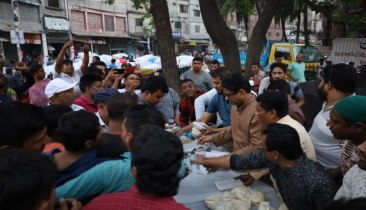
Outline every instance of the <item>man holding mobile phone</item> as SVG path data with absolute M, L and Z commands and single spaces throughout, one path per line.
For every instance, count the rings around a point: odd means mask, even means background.
M 128 73 L 124 74 L 124 80 L 125 88 L 121 89 L 118 89 L 119 92 L 122 93 L 128 92 L 137 94 L 141 93 L 141 90 L 137 90 L 135 89 L 141 86 L 141 84 L 138 75 L 134 73 Z
M 74 44 L 73 40 L 69 40 L 69 41 L 65 43 L 58 56 L 56 61 L 55 68 L 54 78 L 60 78 L 71 84 L 75 83 L 80 81 L 80 79 L 83 74 L 84 69 L 88 66 L 89 62 L 89 53 L 90 49 L 88 45 L 84 43 L 83 52 L 84 50 L 84 55 L 82 63 L 80 69 L 75 70 L 73 65 L 73 61 L 69 60 L 64 60 L 64 54 L 65 56 L 67 50 L 74 45 Z M 77 98 L 81 93 L 80 89 L 77 85 L 74 90 L 77 95 Z

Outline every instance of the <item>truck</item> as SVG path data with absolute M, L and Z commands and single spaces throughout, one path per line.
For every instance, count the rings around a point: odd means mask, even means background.
M 331 53 L 329 60 L 331 60 L 333 64 L 354 62 L 355 63 L 355 67 L 365 66 L 366 64 L 366 38 L 335 38 L 333 41 L 333 45 Z
M 265 45 L 262 50 L 259 61 L 263 69 L 268 65 L 267 64 L 275 60 L 274 56 L 276 52 L 282 52 L 284 55 L 282 62 L 288 65 L 295 62 L 297 54 L 303 54 L 303 61 L 306 66 L 306 70 L 305 75 L 307 79 L 313 79 L 317 72 L 317 66 L 319 63 L 320 55 L 318 46 L 314 45 L 305 46 L 305 44 L 301 44 L 282 42 L 275 42 L 267 41 Z M 245 69 L 247 53 L 241 51 L 240 56 L 242 70 Z M 212 59 L 217 59 L 223 66 L 224 62 L 221 53 L 212 53 Z

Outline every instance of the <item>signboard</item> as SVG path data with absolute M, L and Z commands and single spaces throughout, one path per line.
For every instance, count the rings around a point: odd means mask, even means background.
M 366 38 L 337 38 L 333 40 L 333 45 L 331 55 L 331 60 L 333 64 L 354 62 L 355 63 L 355 67 L 357 67 L 361 65 L 366 65 Z
M 24 39 L 26 44 L 41 44 L 41 35 L 39 34 L 33 34 L 28 33 L 24 34 Z
M 69 31 L 70 29 L 70 25 L 68 20 L 61 18 L 48 17 L 44 17 L 45 27 L 46 30 L 50 30 L 65 31 Z
M 11 43 L 13 44 L 17 44 L 18 38 L 19 40 L 19 44 L 25 44 L 24 35 L 24 34 L 23 30 L 19 30 L 19 37 L 17 37 L 15 30 L 11 30 L 10 33 L 11 39 Z
M 181 38 L 182 36 L 181 32 L 172 32 L 173 36 L 173 38 Z

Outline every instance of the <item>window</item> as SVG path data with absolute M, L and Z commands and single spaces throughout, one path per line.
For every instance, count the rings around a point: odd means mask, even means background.
M 60 8 L 59 0 L 48 0 L 48 6 L 51 7 Z
M 180 12 L 183 13 L 188 13 L 188 5 L 180 5 Z
M 200 25 L 196 25 L 195 27 L 195 31 L 196 33 L 200 33 Z
M 112 31 L 113 33 L 114 29 L 114 17 L 109 15 L 104 15 L 105 27 L 105 31 Z
M 194 16 L 199 17 L 200 15 L 200 10 L 194 10 Z
M 177 29 L 181 29 L 182 27 L 181 26 L 181 22 L 179 21 L 175 21 L 175 28 Z
M 142 22 L 141 18 L 137 18 L 135 19 L 136 21 L 136 26 L 143 26 L 143 22 Z
M 267 36 L 271 36 L 271 32 L 269 32 L 268 31 Z
M 279 37 L 280 35 L 281 34 L 277 32 L 276 35 L 276 37 Z

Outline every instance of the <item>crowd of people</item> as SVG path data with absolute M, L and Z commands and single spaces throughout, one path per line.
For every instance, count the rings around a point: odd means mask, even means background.
M 74 210 L 161 209 L 187 209 L 184 205 L 176 202 L 173 197 L 178 193 L 179 183 L 190 173 L 185 165 L 182 144 L 178 137 L 193 130 L 193 122 L 202 122 L 207 124 L 198 139 L 198 143 L 212 143 L 216 146 L 222 146 L 231 154 L 216 158 L 199 157 L 193 163 L 202 164 L 213 174 L 220 167 L 247 173 L 236 178 L 248 186 L 258 179 L 264 180 L 275 189 L 279 197 L 290 210 L 365 209 L 366 195 L 365 181 L 366 173 L 366 96 L 355 95 L 358 76 L 354 67 L 344 64 L 328 65 L 322 68 L 320 82 L 317 88 L 319 97 L 324 103 L 308 132 L 305 128 L 307 121 L 301 108 L 305 103 L 305 97 L 298 82 L 303 82 L 301 54 L 297 54 L 297 63 L 287 66 L 281 62 L 281 54 L 276 54 L 276 60 L 263 70 L 259 62 L 252 63 L 252 75 L 249 81 L 240 71 L 222 67 L 216 60 L 205 66 L 203 58 L 198 56 L 193 59 L 191 69 L 183 74 L 179 92 L 169 87 L 161 71 L 142 79 L 138 64 L 132 72 L 118 72 L 113 61 L 108 67 L 95 56 L 89 63 L 89 47 L 84 45 L 84 55 L 81 68 L 75 69 L 71 60 L 64 59 L 64 55 L 74 42 L 70 41 L 65 44 L 57 58 L 52 78 L 47 78 L 42 65 L 34 64 L 29 67 L 23 62 L 16 63 L 13 69 L 21 73 L 24 81 L 12 79 L 12 75 L 0 76 L 0 126 L 3 130 L 0 143 L 0 210 L 34 210 L 70 209 Z M 178 126 L 171 132 L 165 130 L 167 123 Z M 130 67 L 126 60 L 123 67 Z M 292 81 L 285 80 L 287 74 Z

